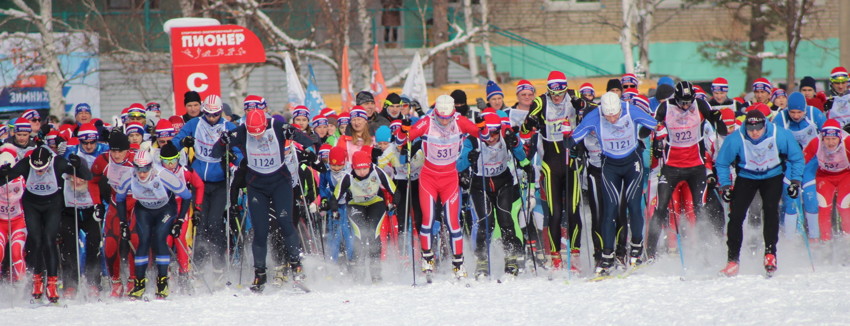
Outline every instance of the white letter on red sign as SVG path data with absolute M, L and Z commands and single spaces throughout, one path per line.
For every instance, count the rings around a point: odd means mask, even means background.
M 209 85 L 205 83 L 198 85 L 196 80 L 207 80 L 208 78 L 206 74 L 202 73 L 193 73 L 188 76 L 187 81 L 187 87 L 191 90 L 200 93 L 204 92 L 208 89 Z

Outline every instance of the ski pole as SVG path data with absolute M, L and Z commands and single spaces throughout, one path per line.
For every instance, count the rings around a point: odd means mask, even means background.
M 406 142 L 404 146 L 407 146 L 407 156 L 406 160 L 407 168 L 407 178 L 405 200 L 405 216 L 406 214 L 405 223 L 407 224 L 406 228 L 410 239 L 410 247 L 411 267 L 413 279 L 413 286 L 416 286 L 416 272 L 414 243 L 413 228 L 413 222 L 411 213 L 411 206 L 410 193 L 412 180 L 411 179 L 411 147 L 410 142 Z
M 12 236 L 11 216 L 7 211 L 7 217 L 10 217 L 7 219 L 8 229 L 8 256 L 10 260 L 9 277 L 9 282 L 12 293 L 10 300 L 10 307 L 14 308 L 14 288 L 13 284 L 14 262 L 12 246 L 13 243 Z M 7 205 L 11 205 L 11 202 L 9 198 L 9 181 L 8 176 L 5 176 L 5 182 L 4 189 L 6 200 Z
M 804 225 L 805 214 L 802 209 L 802 198 L 798 199 L 800 200 L 795 200 L 798 210 L 798 225 L 801 229 L 805 244 L 808 256 L 812 270 L 812 272 L 815 272 L 815 268 L 813 258 L 810 247 L 810 243 L 807 230 L 805 224 Z
M 679 252 L 681 268 L 681 274 L 680 280 L 685 280 L 686 267 L 685 265 L 684 254 L 682 246 L 681 238 L 678 226 L 679 222 L 679 220 L 678 219 L 674 219 L 675 223 L 674 223 L 676 234 L 677 247 Z
M 73 199 L 74 211 L 74 222 L 75 237 L 74 239 L 76 251 L 76 264 L 75 268 L 77 277 L 77 285 L 79 288 L 82 284 L 82 281 L 80 267 L 81 263 L 80 258 L 79 220 L 80 216 L 78 210 L 78 194 L 76 190 L 76 180 L 74 179 L 77 175 L 76 167 L 72 165 L 72 169 L 73 175 L 71 178 L 72 182 Z
M 230 153 L 231 153 L 229 145 L 225 145 L 225 178 L 224 183 L 225 187 L 226 205 L 227 208 L 225 212 L 226 220 L 225 224 L 226 232 L 226 250 L 225 254 L 226 262 L 226 285 L 229 286 L 232 284 L 230 280 L 231 263 L 231 240 L 230 217 L 230 207 L 231 203 L 230 198 L 230 184 L 231 180 L 230 165 Z
M 526 200 L 524 204 L 524 209 L 526 224 L 526 230 L 525 239 L 530 242 L 530 233 L 529 228 L 533 227 L 536 228 L 536 225 L 532 227 L 531 211 L 530 202 L 532 194 L 531 191 L 531 183 L 528 181 L 530 176 L 526 174 L 525 178 L 526 188 Z M 537 271 L 537 265 L 536 256 L 534 251 L 535 247 L 529 247 L 530 256 L 533 263 L 534 271 L 535 276 L 538 276 Z
M 177 241 L 181 248 L 188 253 L 190 251 L 187 247 L 187 246 L 183 241 L 182 239 L 178 238 L 177 237 Z M 200 277 L 202 281 L 208 289 L 211 295 L 212 293 L 213 295 L 213 291 L 210 285 L 209 285 L 204 277 Z M 189 262 L 191 271 L 195 271 L 196 270 L 196 266 L 194 265 L 194 261 L 190 259 Z M 193 256 L 193 251 L 191 251 L 191 252 Z

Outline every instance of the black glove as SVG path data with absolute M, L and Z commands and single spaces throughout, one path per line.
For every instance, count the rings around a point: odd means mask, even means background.
M 717 182 L 717 178 L 716 177 L 713 173 L 709 173 L 706 177 L 706 182 L 708 185 L 712 185 L 716 183 Z
M 653 157 L 657 158 L 661 158 L 663 157 L 664 149 L 664 144 L 662 140 L 654 140 L 653 143 L 652 149 L 652 153 Z
M 412 124 L 412 121 L 409 119 L 403 119 L 402 121 L 402 125 L 400 129 L 402 132 L 403 133 L 407 134 L 409 131 Z
M 51 130 L 51 127 L 49 123 L 45 122 L 40 128 L 40 134 L 43 136 L 47 135 Z M 99 119 L 98 121 L 100 121 Z M 102 122 L 101 123 L 102 125 Z
M 225 131 L 221 133 L 220 140 L 222 144 L 226 145 L 230 144 L 231 139 L 230 137 L 230 133 L 227 131 Z
M 405 145 L 401 146 L 400 152 L 400 156 L 404 157 L 408 156 L 409 153 L 408 146 L 406 143 Z
M 194 225 L 198 225 L 201 221 L 203 218 L 203 213 L 199 206 L 196 206 L 195 205 L 193 214 L 192 219 Z
M 68 160 L 71 165 L 76 168 L 80 168 L 81 166 L 82 161 L 80 157 L 78 155 L 74 154 L 69 154 L 69 156 Z
M 843 130 L 849 133 L 850 133 L 850 124 L 846 124 L 843 128 Z
M 231 217 L 235 216 L 239 216 L 241 215 L 242 207 L 238 205 L 231 205 L 231 206 L 229 209 L 230 215 Z
M 480 127 L 484 124 L 484 119 L 480 114 L 476 116 L 474 120 L 475 124 Z
M 177 219 L 174 223 L 171 230 L 171 234 L 174 238 L 178 238 L 180 235 L 182 227 L 184 220 L 182 219 Z
M 720 188 L 721 196 L 724 201 L 728 203 L 732 201 L 732 190 L 731 186 L 727 185 Z
M 799 196 L 800 192 L 801 185 L 801 181 L 797 180 L 792 180 L 790 185 L 787 188 L 787 192 L 790 198 L 795 199 Z
M 505 130 L 504 135 L 504 139 L 505 143 L 508 148 L 509 149 L 513 149 L 518 143 L 518 139 L 516 133 L 513 129 L 509 128 Z
M 487 103 L 481 98 L 476 98 L 476 105 L 479 110 L 482 111 L 487 108 Z
M 480 156 L 480 151 L 478 150 L 473 150 L 468 153 L 468 159 L 471 165 L 472 164 L 473 166 L 477 166 L 477 163 Z
M 376 146 L 373 146 L 371 152 L 371 154 L 372 162 L 377 164 L 378 160 L 378 159 L 383 153 L 381 149 Z
M 323 211 L 327 211 L 330 209 L 330 205 L 328 199 L 326 198 L 322 198 L 320 202 L 319 209 L 319 210 Z
M 103 220 L 105 211 L 104 205 L 100 204 L 99 205 L 95 205 L 93 211 L 93 217 L 96 222 L 100 222 Z
M 471 184 L 471 174 L 468 172 L 463 172 L 461 173 L 460 174 L 459 181 L 459 185 L 460 185 L 462 189 L 468 190 L 470 188 Z
M 0 167 L 0 174 L 7 175 L 11 170 L 11 164 L 5 164 L 1 166 Z
M 311 151 L 307 150 L 303 150 L 299 152 L 298 153 L 299 164 L 311 164 L 316 161 L 317 157 L 316 154 Z
M 195 142 L 193 137 L 191 136 L 185 136 L 180 142 L 180 145 L 181 143 L 182 147 L 189 148 L 193 147 Z
M 121 239 L 129 241 L 130 239 L 130 234 L 129 227 L 126 222 L 123 222 L 123 221 L 119 223 Z
M 529 114 L 526 119 L 524 125 L 525 123 L 525 130 L 538 129 L 539 129 L 540 125 L 540 122 L 537 116 Z

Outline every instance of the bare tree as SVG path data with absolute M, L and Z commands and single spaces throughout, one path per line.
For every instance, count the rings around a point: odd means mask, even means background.
M 444 54 L 453 49 L 472 41 L 477 36 L 484 32 L 486 29 L 479 26 L 470 31 L 465 31 L 458 26 L 454 25 L 458 32 L 453 39 L 439 44 L 433 47 L 429 48 L 427 52 L 422 57 L 422 63 L 423 67 L 436 61 L 439 55 Z M 392 78 L 386 81 L 387 88 L 397 85 L 406 78 L 410 68 L 406 68 Z
M 634 0 L 622 0 L 622 25 L 620 29 L 619 41 L 624 58 L 625 72 L 628 73 L 634 73 L 634 61 L 632 49 L 632 23 L 634 19 L 635 10 Z
M 778 15 L 784 18 L 785 26 L 785 34 L 787 43 L 786 62 L 786 87 L 789 92 L 795 88 L 796 76 L 796 55 L 797 49 L 801 40 L 801 35 L 804 19 L 812 14 L 814 6 L 813 1 L 809 0 L 792 0 L 780 1 L 774 0 L 769 4 L 772 11 Z
M 466 48 L 468 58 L 470 75 L 470 83 L 477 83 L 478 75 L 480 71 L 474 43 L 470 42 L 466 44 Z M 472 0 L 463 0 L 463 9 L 465 25 L 467 30 L 472 30 L 474 26 L 473 20 L 472 7 Z
M 41 38 L 35 41 L 34 47 L 38 52 L 37 63 L 42 66 L 42 71 L 46 77 L 45 89 L 48 93 L 50 106 L 50 114 L 60 117 L 64 115 L 66 101 L 62 91 L 67 80 L 62 71 L 57 46 L 58 42 L 54 33 L 54 19 L 52 15 L 52 0 L 37 0 L 37 7 L 33 7 L 22 0 L 13 0 L 12 2 L 16 8 L 0 9 L 0 13 L 8 16 L 13 20 L 23 20 L 36 28 Z
M 446 42 L 448 39 L 448 21 L 447 17 L 448 13 L 448 0 L 433 0 L 433 36 L 435 44 Z M 448 54 L 445 52 L 440 52 L 435 55 L 433 71 L 433 82 L 434 86 L 439 86 L 448 83 Z M 423 66 L 425 60 L 423 58 Z
M 486 30 L 482 37 L 482 45 L 484 52 L 485 63 L 487 74 L 488 80 L 498 81 L 496 75 L 492 57 L 492 53 L 489 38 L 490 34 L 489 21 L 489 7 L 488 0 L 479 0 L 481 8 L 482 25 Z
M 373 57 L 371 52 L 373 51 L 371 29 L 371 20 L 367 9 L 366 0 L 357 0 L 357 22 L 361 36 L 361 47 L 359 52 L 361 65 L 361 79 L 365 85 L 369 85 L 372 71 L 370 63 Z

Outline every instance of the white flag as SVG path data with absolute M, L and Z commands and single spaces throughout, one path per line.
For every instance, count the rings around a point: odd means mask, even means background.
M 289 53 L 285 51 L 285 68 L 287 76 L 287 90 L 289 106 L 290 109 L 296 106 L 305 104 L 306 95 L 299 78 L 296 72 Z
M 418 52 L 417 52 L 414 57 L 408 72 L 402 91 L 402 95 L 419 102 L 424 112 L 427 112 L 430 105 L 428 98 L 428 90 L 425 75 L 421 63 L 421 58 Z

